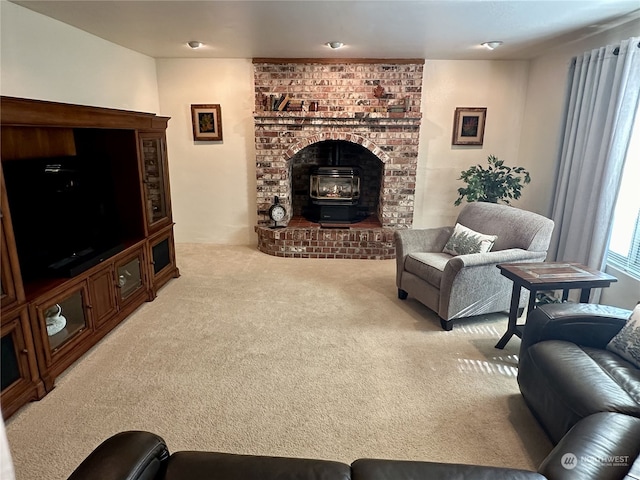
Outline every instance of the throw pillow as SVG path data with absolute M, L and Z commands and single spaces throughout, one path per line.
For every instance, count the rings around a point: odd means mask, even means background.
M 632 363 L 640 369 L 640 303 L 634 309 L 629 319 L 624 326 L 612 339 L 608 344 L 606 348 Z
M 485 253 L 491 250 L 497 238 L 497 235 L 485 235 L 468 228 L 456 222 L 454 230 L 451 236 L 444 247 L 443 252 L 453 255 L 462 255 L 476 253 Z

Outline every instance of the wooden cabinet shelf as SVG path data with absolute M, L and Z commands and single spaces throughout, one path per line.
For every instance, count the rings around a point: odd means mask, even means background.
M 56 377 L 86 353 L 93 345 L 146 301 L 153 301 L 160 286 L 179 275 L 175 256 L 165 134 L 168 118 L 153 114 L 6 97 L 0 97 L 0 124 L 2 139 L 0 179 L 1 228 L 2 344 L 2 387 L 1 398 L 3 417 L 8 418 L 27 402 L 41 398 L 54 387 Z

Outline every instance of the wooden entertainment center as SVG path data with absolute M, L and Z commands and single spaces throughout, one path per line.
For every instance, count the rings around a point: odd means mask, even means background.
M 41 398 L 54 388 L 55 379 L 109 332 L 145 302 L 154 300 L 159 289 L 171 279 L 179 276 L 175 255 L 165 134 L 169 118 L 152 114 L 0 96 L 1 154 L 0 185 L 1 233 L 1 402 L 3 418 L 8 418 L 26 403 Z

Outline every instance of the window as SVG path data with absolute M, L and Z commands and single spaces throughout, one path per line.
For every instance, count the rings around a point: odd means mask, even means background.
M 607 263 L 621 270 L 625 271 L 632 276 L 640 279 L 640 196 L 637 192 L 640 188 L 640 123 L 639 112 L 637 112 L 623 173 L 621 184 L 614 212 L 612 231 L 609 246 Z

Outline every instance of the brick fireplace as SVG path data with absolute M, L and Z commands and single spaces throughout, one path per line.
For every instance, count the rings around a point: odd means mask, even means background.
M 396 257 L 392 234 L 395 229 L 412 227 L 418 148 L 423 60 L 344 60 L 342 64 L 327 60 L 254 59 L 256 175 L 257 179 L 258 248 L 265 253 L 286 257 L 387 259 Z M 303 217 L 305 190 L 311 168 L 328 164 L 325 145 L 337 142 L 341 144 L 350 165 L 355 165 L 369 172 L 362 178 L 368 204 L 360 207 L 370 209 L 368 217 L 362 221 L 343 225 L 315 223 Z M 268 211 L 276 196 L 288 211 L 285 228 L 271 228 Z

